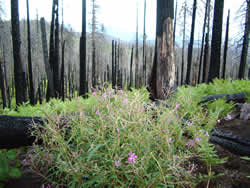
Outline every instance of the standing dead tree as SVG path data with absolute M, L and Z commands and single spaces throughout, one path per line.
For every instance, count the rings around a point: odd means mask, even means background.
M 154 100 L 160 99 L 162 100 L 166 99 L 169 91 L 175 87 L 176 78 L 175 73 L 175 66 L 174 52 L 173 43 L 173 30 L 174 8 L 174 0 L 157 0 L 157 14 L 156 35 L 155 54 L 152 71 L 150 80 L 149 89 L 151 95 L 150 98 Z

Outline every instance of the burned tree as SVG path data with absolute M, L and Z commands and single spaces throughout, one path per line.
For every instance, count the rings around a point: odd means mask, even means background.
M 225 79 L 226 65 L 227 55 L 228 47 L 229 31 L 229 24 L 230 14 L 230 10 L 228 10 L 227 24 L 226 29 L 225 43 L 224 50 L 223 61 L 223 65 L 222 78 Z
M 11 14 L 12 34 L 13 51 L 14 63 L 14 73 L 15 85 L 16 103 L 17 105 L 21 105 L 22 103 L 27 101 L 27 93 L 26 76 L 21 58 L 21 43 L 20 32 L 19 13 L 19 7 L 18 0 L 11 0 Z
M 86 0 L 82 0 L 82 32 L 80 40 L 80 90 L 79 94 L 83 96 L 85 96 L 87 92 L 87 88 L 88 84 L 87 85 L 86 68 Z
M 157 15 L 156 36 L 155 55 L 151 75 L 149 87 L 150 92 L 151 96 L 151 99 L 160 99 L 165 100 L 169 91 L 175 87 L 175 63 L 174 59 L 173 38 L 173 29 L 174 7 L 174 0 L 157 0 Z
M 208 82 L 210 82 L 215 78 L 219 78 L 220 76 L 220 66 L 221 50 L 222 32 L 223 16 L 224 0 L 215 0 L 214 14 L 213 23 L 212 39 L 211 50 L 211 58 L 209 72 L 208 78 Z

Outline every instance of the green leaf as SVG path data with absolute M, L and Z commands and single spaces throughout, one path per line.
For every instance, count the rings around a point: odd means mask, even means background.
M 16 149 L 11 149 L 13 150 L 8 150 L 7 154 L 7 158 L 10 160 L 15 160 L 16 158 Z
M 13 178 L 17 178 L 21 177 L 22 174 L 21 173 L 19 169 L 17 168 L 11 168 L 9 172 L 9 176 Z

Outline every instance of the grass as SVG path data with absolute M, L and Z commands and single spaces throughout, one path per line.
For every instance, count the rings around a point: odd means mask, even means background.
M 59 100 L 53 100 L 48 103 L 32 107 L 27 104 L 18 108 L 19 113 L 7 109 L 1 112 L 9 115 L 32 116 L 40 116 L 47 117 L 50 121 L 43 127 L 38 128 L 32 133 L 43 140 L 43 145 L 34 144 L 27 156 L 26 163 L 32 166 L 33 170 L 45 178 L 47 184 L 51 184 L 55 186 L 76 187 L 102 187 L 106 185 L 112 187 L 194 187 L 202 181 L 211 179 L 216 176 L 211 170 L 214 165 L 222 163 L 227 159 L 220 159 L 216 154 L 213 145 L 208 142 L 210 131 L 215 125 L 217 120 L 223 118 L 232 111 L 233 103 L 226 104 L 223 98 L 207 105 L 207 111 L 197 104 L 202 97 L 213 94 L 247 92 L 250 100 L 250 86 L 249 81 L 214 80 L 214 84 L 202 84 L 196 87 L 180 87 L 177 93 L 166 101 L 168 108 L 161 106 L 157 107 L 149 102 L 149 93 L 144 89 L 127 92 L 120 90 L 116 93 L 110 88 L 104 91 L 92 93 L 87 100 L 80 97 L 63 102 Z M 205 164 L 205 171 L 199 167 L 198 163 Z

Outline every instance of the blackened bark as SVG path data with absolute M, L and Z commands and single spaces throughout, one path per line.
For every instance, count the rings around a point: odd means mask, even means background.
M 133 68 L 132 70 L 133 66 L 133 51 L 134 47 L 132 45 L 131 54 L 130 68 L 130 81 L 129 88 L 130 90 L 133 86 Z
M 226 29 L 225 44 L 224 49 L 223 64 L 222 78 L 225 79 L 226 65 L 227 55 L 228 47 L 229 31 L 229 26 L 230 14 L 230 10 L 228 10 L 227 24 Z
M 117 85 L 117 71 L 118 73 L 117 66 L 117 41 L 115 41 L 114 52 L 114 82 L 115 88 Z
M 203 60 L 203 55 L 204 47 L 205 31 L 207 21 L 208 7 L 210 3 L 210 0 L 206 0 L 205 14 L 203 26 L 202 38 L 201 51 L 199 65 L 198 79 L 198 83 L 201 83 L 202 79 L 201 80 L 201 75 L 202 69 L 201 71 Z
M 183 37 L 182 52 L 182 57 L 181 72 L 181 85 L 184 84 L 184 74 L 185 58 L 185 40 L 186 24 L 186 15 L 187 9 L 186 11 L 187 7 L 186 0 L 185 0 L 184 11 L 184 24 L 183 33 Z
M 135 54 L 136 62 L 135 66 L 136 64 L 135 69 L 135 88 L 138 89 L 139 87 L 139 53 L 138 38 L 138 0 L 137 0 L 137 4 L 136 5 L 137 11 L 136 16 L 137 14 L 136 21 L 136 45 Z
M 178 1 L 179 0 L 176 0 L 175 14 L 174 23 L 174 32 L 173 36 L 174 34 L 173 39 L 173 43 L 175 49 L 175 42 L 176 28 L 177 15 Z M 178 75 L 178 74 L 177 73 L 177 75 Z M 178 83 L 178 82 L 177 81 L 177 83 Z
M 112 40 L 112 88 L 115 89 L 115 42 L 116 41 Z
M 243 43 L 241 58 L 239 72 L 239 79 L 244 79 L 245 77 L 246 70 L 247 66 L 248 47 L 249 43 L 249 38 L 250 22 L 250 1 L 248 0 L 247 3 L 246 17 L 245 26 L 244 36 Z
M 65 40 L 63 41 L 62 50 L 62 60 L 61 75 L 61 83 L 60 81 L 61 85 L 61 93 L 60 91 L 62 99 L 64 102 L 65 100 L 65 65 L 64 61 L 65 45 Z
M 0 62 L 0 87 L 2 96 L 3 108 L 3 109 L 7 107 L 7 96 L 6 87 L 5 83 L 6 84 L 5 80 L 4 71 L 3 67 L 4 67 L 1 61 Z
M 110 82 L 110 69 L 108 63 L 107 66 L 107 82 Z
M 54 72 L 54 64 L 55 48 L 54 34 L 55 28 L 55 11 L 56 3 L 55 1 L 57 0 L 53 0 L 52 9 L 52 19 L 50 27 L 50 42 L 49 57 L 49 61 L 50 67 L 53 69 L 51 69 L 53 73 L 52 75 L 53 77 L 53 91 L 49 91 L 49 87 L 48 89 L 47 98 L 47 102 L 51 96 L 48 94 L 51 92 L 53 92 L 53 97 L 54 97 L 56 92 L 55 91 L 55 82 L 54 77 L 55 79 Z
M 80 93 L 79 91 L 80 96 L 84 96 L 85 98 L 87 91 L 87 85 L 88 87 L 86 72 L 86 60 L 87 62 L 86 55 L 86 0 L 82 0 L 82 34 L 80 40 Z
M 173 29 L 174 7 L 174 0 L 157 0 L 157 21 L 156 28 L 157 28 L 156 32 L 157 34 L 156 38 L 155 53 L 155 57 L 153 67 L 151 74 L 149 89 L 152 99 L 158 99 L 165 100 L 167 95 L 170 90 L 174 89 L 176 83 L 175 68 L 174 54 L 173 43 Z
M 210 66 L 209 71 L 208 78 L 208 82 L 213 82 L 211 81 L 215 78 L 219 78 L 220 76 L 220 66 L 221 50 L 222 32 L 223 16 L 224 0 L 215 0 L 214 12 L 213 29 L 212 33 L 211 56 Z
M 30 101 L 31 105 L 35 105 L 35 95 L 34 97 L 35 93 L 34 89 L 33 74 L 32 66 L 31 51 L 31 47 L 30 26 L 29 9 L 29 0 L 26 1 L 27 7 L 27 30 L 28 34 L 27 32 L 28 49 L 28 62 L 29 78 L 29 82 L 30 88 L 29 93 Z
M 204 83 L 206 82 L 207 84 L 208 71 L 208 67 L 209 67 L 208 63 L 209 59 L 209 36 L 207 32 L 205 40 L 205 45 L 204 56 L 203 71 L 202 82 Z
M 188 58 L 187 71 L 186 80 L 186 84 L 191 84 L 191 80 L 190 76 L 191 74 L 192 60 L 193 48 L 194 38 L 195 24 L 196 12 L 197 4 L 197 0 L 194 0 L 193 7 L 192 23 L 191 28 L 191 35 L 190 42 L 188 46 Z
M 48 81 L 47 94 L 46 99 L 48 102 L 50 98 L 53 97 L 54 97 L 54 90 L 53 77 L 52 68 L 50 64 L 49 63 L 48 51 L 47 42 L 46 30 L 45 19 L 43 18 L 40 19 L 41 32 L 41 36 L 43 52 L 44 63 L 45 65 L 45 69 Z
M 146 85 L 146 0 L 144 0 L 144 24 L 143 39 L 143 61 L 142 59 L 143 63 L 143 84 Z
M 60 48 L 59 47 L 59 15 L 59 5 L 58 1 L 60 0 L 55 0 L 56 5 L 55 12 L 55 51 L 54 55 L 53 68 L 54 84 L 56 95 L 56 97 L 59 97 L 60 93 L 60 87 L 59 70 L 59 64 L 60 60 L 59 55 Z
M 27 87 L 25 75 L 24 68 L 21 58 L 21 43 L 20 32 L 19 13 L 19 7 L 18 0 L 11 0 L 11 14 L 12 34 L 13 49 L 14 63 L 14 71 L 15 85 L 16 103 L 17 105 L 21 105 L 22 103 L 27 101 Z

